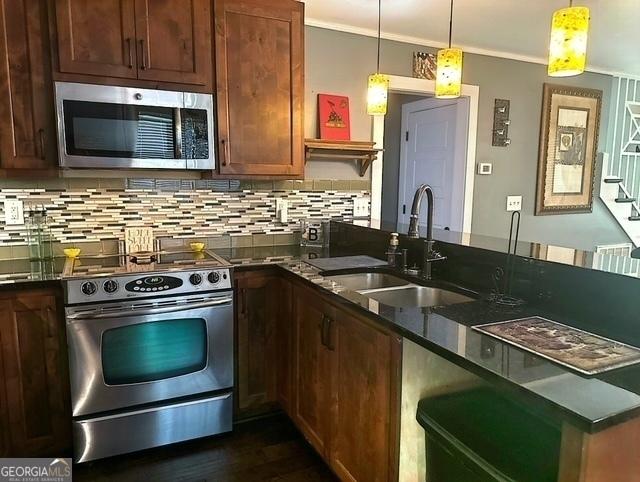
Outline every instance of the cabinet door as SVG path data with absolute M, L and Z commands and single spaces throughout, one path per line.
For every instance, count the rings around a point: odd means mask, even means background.
M 59 70 L 64 73 L 70 73 L 110 77 L 137 78 L 136 59 L 136 41 L 134 0 L 55 0 Z
M 280 302 L 278 277 L 269 270 L 237 272 L 235 278 L 237 301 L 236 305 L 237 355 L 237 409 L 236 418 L 243 418 L 274 410 L 277 398 L 276 328 Z
M 215 5 L 215 29 L 219 156 L 220 174 L 239 175 L 299 177 L 303 175 L 303 88 L 304 8 L 302 3 L 294 0 L 216 0 Z
M 139 57 L 138 74 L 139 79 L 186 84 L 211 85 L 212 56 L 211 35 L 211 0 L 136 0 L 135 6 L 136 16 L 136 31 Z
M 323 329 L 332 318 L 333 310 L 324 304 L 317 294 L 302 288 L 296 288 L 294 293 L 295 341 L 294 355 L 295 373 L 294 420 L 302 432 L 319 453 L 328 457 L 328 442 L 330 434 L 330 406 L 332 398 L 331 393 L 331 352 L 325 344 L 326 335 L 323 338 Z
M 12 298 L 0 300 L 3 361 L 3 374 L 6 388 L 9 426 L 10 454 L 24 457 L 44 455 L 59 456 L 71 446 L 71 424 L 68 375 L 66 368 L 66 351 L 63 332 L 64 323 L 58 317 L 54 294 L 47 292 L 35 292 L 27 294 L 18 293 Z M 4 340 L 5 334 L 10 339 Z
M 44 2 L 37 0 L 0 0 L 0 143 L 0 167 L 7 169 L 43 169 L 56 167 L 56 142 L 54 125 L 50 59 L 48 52 L 47 19 L 47 10 Z
M 336 399 L 332 413 L 333 430 L 329 462 L 338 476 L 344 481 L 381 482 L 395 479 L 395 451 L 397 423 L 396 397 L 399 392 L 394 371 L 399 365 L 399 358 L 393 337 L 344 312 L 339 312 L 331 334 L 333 389 Z

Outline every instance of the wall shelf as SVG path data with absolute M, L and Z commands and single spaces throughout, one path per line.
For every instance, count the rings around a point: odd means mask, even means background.
M 312 139 L 305 139 L 305 163 L 311 159 L 320 159 L 328 161 L 351 161 L 355 160 L 359 166 L 359 174 L 362 178 L 371 164 L 382 150 L 374 148 L 374 143 L 367 141 L 346 141 L 334 140 Z

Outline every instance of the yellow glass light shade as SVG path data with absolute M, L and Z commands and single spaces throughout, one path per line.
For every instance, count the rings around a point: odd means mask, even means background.
M 385 115 L 387 112 L 387 105 L 388 95 L 389 79 L 387 75 L 377 73 L 369 76 L 368 81 L 367 104 L 367 111 L 369 115 Z
M 437 66 L 435 94 L 436 98 L 458 98 L 461 94 L 463 53 L 461 49 L 453 48 L 438 50 L 437 59 Z
M 553 14 L 550 41 L 548 71 L 548 75 L 554 77 L 563 77 L 577 75 L 585 71 L 589 21 L 589 9 L 585 7 L 568 7 L 557 11 Z

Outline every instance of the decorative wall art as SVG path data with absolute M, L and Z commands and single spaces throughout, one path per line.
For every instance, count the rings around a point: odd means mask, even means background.
M 318 94 L 318 116 L 319 133 L 320 139 L 329 140 L 350 140 L 350 123 L 349 98 L 345 96 L 322 94 Z
M 424 52 L 414 52 L 413 57 L 413 77 L 430 80 L 435 80 L 436 76 L 436 68 L 437 64 L 436 55 Z
M 602 91 L 598 90 L 554 85 L 545 83 L 543 93 L 535 214 L 540 215 L 576 213 L 587 213 L 592 211 L 594 178 L 602 98 Z

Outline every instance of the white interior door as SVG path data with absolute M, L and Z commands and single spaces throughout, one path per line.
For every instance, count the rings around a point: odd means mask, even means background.
M 434 227 L 442 229 L 447 228 L 456 231 L 463 231 L 466 155 L 469 103 L 465 97 L 449 101 L 434 99 L 426 99 L 402 105 L 402 135 L 399 177 L 398 222 L 408 224 L 413 196 L 417 188 L 422 184 L 429 184 L 434 191 L 435 205 Z M 425 199 L 420 216 L 420 225 L 426 225 L 427 210 Z

